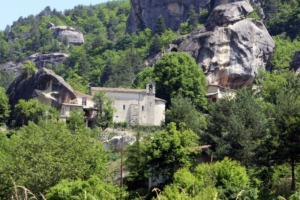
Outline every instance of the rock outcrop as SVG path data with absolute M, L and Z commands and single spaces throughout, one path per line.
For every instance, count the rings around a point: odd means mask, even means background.
M 16 77 L 20 75 L 21 73 L 21 67 L 25 65 L 27 61 L 30 61 L 35 63 L 37 68 L 39 69 L 43 67 L 47 67 L 47 64 L 51 65 L 53 67 L 57 66 L 62 63 L 65 59 L 69 57 L 69 55 L 64 53 L 58 53 L 60 52 L 56 53 L 52 53 L 46 54 L 37 53 L 29 56 L 26 61 L 17 63 L 11 62 L 0 64 L 0 70 L 4 70 L 8 72 L 13 72 Z
M 37 53 L 28 57 L 28 60 L 35 63 L 37 68 L 46 67 L 47 65 L 48 64 L 56 66 L 62 63 L 65 59 L 69 57 L 69 55 L 64 53 L 55 53 L 43 54 Z
M 136 141 L 136 137 L 131 134 L 127 134 L 125 135 L 119 136 L 115 136 L 108 140 L 104 142 L 104 146 L 106 150 L 107 149 L 114 151 L 119 151 L 119 152 L 123 149 L 130 145 L 131 145 Z
M 126 29 L 128 33 L 132 33 L 137 31 L 139 29 L 145 28 L 145 27 L 149 28 L 153 31 L 155 31 L 155 27 L 159 16 L 162 15 L 165 21 L 166 27 L 177 31 L 180 27 L 180 23 L 187 21 L 189 8 L 193 5 L 197 13 L 206 8 L 210 8 L 210 0 L 196 0 L 198 1 L 192 0 L 130 0 L 131 4 L 131 12 L 127 22 L 127 26 Z
M 188 20 L 188 13 L 191 6 L 194 6 L 196 13 L 201 13 L 202 10 L 207 9 L 212 9 L 218 6 L 239 1 L 240 0 L 217 0 L 213 1 L 209 0 L 156 0 L 130 0 L 131 4 L 131 12 L 127 22 L 126 32 L 133 33 L 140 29 L 146 28 L 150 28 L 154 33 L 158 17 L 162 15 L 165 21 L 166 27 L 175 31 L 176 31 L 180 28 L 180 24 Z M 250 3 L 258 7 L 260 13 L 264 18 L 264 13 L 260 6 L 260 1 L 256 0 L 249 0 Z
M 6 63 L 0 64 L 0 70 L 3 70 L 7 72 L 15 74 L 13 75 L 15 76 L 19 76 L 21 73 L 21 67 L 26 64 L 23 62 L 13 63 L 15 62 L 8 62 Z
M 275 44 L 264 25 L 259 21 L 255 19 L 245 18 L 253 9 L 247 1 L 241 1 L 232 3 L 218 6 L 212 12 L 208 19 L 205 27 L 178 38 L 176 44 L 166 49 L 164 53 L 172 51 L 185 52 L 194 57 L 198 65 L 201 66 L 206 74 L 209 85 L 210 84 L 237 89 L 252 84 L 259 68 L 263 69 L 267 69 L 267 65 L 274 51 Z M 154 63 L 150 61 L 147 63 Z
M 292 70 L 297 73 L 299 73 L 300 71 L 300 50 L 297 50 L 294 55 L 293 59 L 290 64 L 290 70 Z
M 31 76 L 29 77 L 23 74 L 16 78 L 10 86 L 7 91 L 9 98 L 9 102 L 12 108 L 13 109 L 20 99 L 28 100 L 32 98 L 37 98 L 41 102 L 45 104 L 56 108 L 60 111 L 62 103 L 77 103 L 76 95 L 70 85 L 65 82 L 63 78 L 57 75 L 53 72 L 45 68 L 41 68 Z
M 74 28 L 65 26 L 53 26 L 53 24 L 48 23 L 47 27 L 51 27 L 49 29 L 53 31 L 53 33 L 54 37 L 59 39 L 62 43 L 65 39 L 70 44 L 80 45 L 84 44 L 84 38 L 82 33 L 78 31 L 77 32 Z

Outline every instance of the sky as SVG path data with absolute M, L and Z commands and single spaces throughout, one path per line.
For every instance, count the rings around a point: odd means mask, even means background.
M 110 0 L 3 0 L 3 2 L 1 2 L 0 13 L 0 30 L 4 30 L 7 25 L 12 25 L 13 21 L 14 21 L 18 20 L 20 16 L 25 17 L 26 17 L 32 14 L 36 15 L 42 11 L 45 7 L 49 6 L 53 11 L 54 7 L 57 11 L 62 11 L 62 12 L 66 9 L 71 9 L 78 5 L 93 5 L 109 1 Z

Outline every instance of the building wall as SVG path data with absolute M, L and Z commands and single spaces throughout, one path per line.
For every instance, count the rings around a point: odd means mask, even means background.
M 154 125 L 161 125 L 162 122 L 165 122 L 165 102 L 160 100 L 156 100 L 155 103 L 155 114 Z

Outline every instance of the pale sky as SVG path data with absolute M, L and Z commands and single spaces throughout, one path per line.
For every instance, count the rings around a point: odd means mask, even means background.
M 71 9 L 78 5 L 93 5 L 109 1 L 110 0 L 4 0 L 1 2 L 0 13 L 0 30 L 4 30 L 7 25 L 12 25 L 13 21 L 14 21 L 18 20 L 20 16 L 25 17 L 26 17 L 32 14 L 36 15 L 42 11 L 45 7 L 49 6 L 53 11 L 54 7 L 57 11 L 62 11 L 62 12 L 66 9 Z

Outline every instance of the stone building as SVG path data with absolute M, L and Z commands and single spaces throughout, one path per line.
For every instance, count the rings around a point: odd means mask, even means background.
M 159 126 L 164 122 L 165 118 L 165 113 L 166 101 L 155 97 L 155 82 L 148 82 L 146 88 L 147 89 L 138 89 L 116 88 L 94 87 L 91 88 L 91 95 L 93 96 L 96 92 L 101 91 L 105 91 L 107 96 L 114 100 L 113 104 L 116 109 L 113 119 L 114 122 L 128 122 L 128 124 L 133 125 L 139 124 L 140 125 L 152 125 Z

